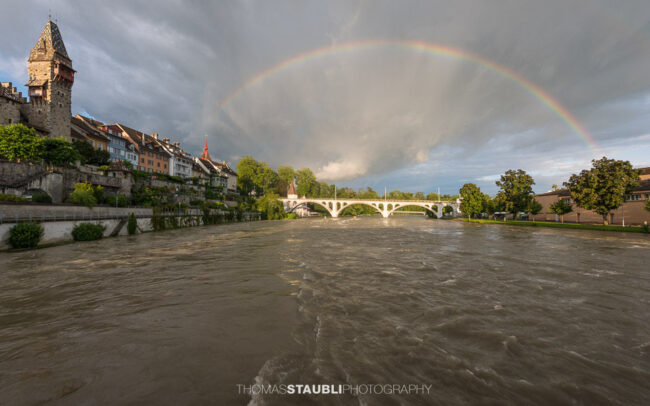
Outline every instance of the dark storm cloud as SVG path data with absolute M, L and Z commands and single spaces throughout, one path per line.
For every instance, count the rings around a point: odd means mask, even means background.
M 509 68 L 545 90 L 580 120 L 606 154 L 647 165 L 650 142 L 645 135 L 649 124 L 650 4 L 645 1 L 416 1 L 341 1 L 337 2 L 273 1 L 23 1 L 3 0 L 1 33 L 0 72 L 19 84 L 26 82 L 26 57 L 52 8 L 78 74 L 73 93 L 73 112 L 82 112 L 109 122 L 119 121 L 145 131 L 154 131 L 182 142 L 190 152 L 199 152 L 204 134 L 208 134 L 213 155 L 232 161 L 247 153 L 276 165 L 308 166 L 329 180 L 347 180 L 350 185 L 432 190 L 439 185 L 451 190 L 468 180 L 493 189 L 493 177 L 511 167 L 522 167 L 536 174 L 541 189 L 564 178 L 596 155 L 560 117 L 515 82 L 471 62 L 392 47 L 378 47 L 331 53 L 294 64 L 247 88 L 221 110 L 218 104 L 255 75 L 296 55 L 319 47 L 376 39 L 424 41 L 467 51 Z

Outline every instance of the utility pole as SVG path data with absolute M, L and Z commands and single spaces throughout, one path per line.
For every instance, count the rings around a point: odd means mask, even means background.
M 440 203 L 441 199 L 440 192 L 440 187 L 438 187 L 438 200 Z
M 387 188 L 385 185 L 385 193 L 384 195 L 385 199 L 385 203 L 387 200 Z
M 334 185 L 335 190 L 334 191 L 335 193 L 334 200 L 338 199 L 337 198 L 337 189 L 336 185 Z

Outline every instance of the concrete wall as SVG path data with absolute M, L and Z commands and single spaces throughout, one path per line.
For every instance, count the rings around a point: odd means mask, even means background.
M 88 222 L 96 224 L 101 224 L 105 226 L 104 237 L 109 236 L 120 222 L 120 219 L 109 219 L 111 220 L 89 221 L 50 221 L 40 223 L 44 230 L 44 235 L 40 243 L 41 245 L 67 241 L 72 241 L 72 231 L 75 225 Z M 9 237 L 9 229 L 16 224 L 11 223 L 0 224 L 0 249 L 6 249 L 10 248 L 6 242 Z M 139 228 L 143 231 L 151 231 L 151 218 L 137 218 Z M 118 235 L 128 235 L 127 227 L 124 225 Z
M 152 231 L 151 223 L 152 209 L 140 207 L 132 208 L 96 207 L 92 210 L 86 207 L 70 205 L 20 204 L 1 203 L 0 208 L 0 249 L 8 249 L 7 240 L 9 236 L 9 229 L 16 224 L 15 219 L 19 218 L 23 221 L 36 220 L 44 227 L 44 235 L 40 244 L 47 244 L 74 240 L 71 233 L 76 224 L 89 223 L 101 224 L 107 227 L 103 236 L 109 236 L 115 231 L 117 226 L 123 221 L 122 227 L 117 235 L 128 235 L 125 219 L 130 213 L 143 217 L 136 218 L 140 231 Z M 260 214 L 256 212 L 246 213 L 243 221 L 253 221 L 260 220 Z M 185 213 L 195 215 L 196 225 L 202 224 L 200 210 L 194 209 Z M 100 218 L 117 216 L 121 218 Z M 65 214 L 66 219 L 62 220 Z

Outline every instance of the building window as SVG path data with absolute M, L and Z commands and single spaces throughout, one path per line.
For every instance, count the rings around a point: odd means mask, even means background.
M 161 166 L 159 161 L 158 163 L 157 161 L 157 167 L 160 167 Z
M 641 200 L 641 195 L 639 194 L 628 194 L 630 195 L 626 195 L 625 198 L 626 201 L 637 201 Z
M 167 169 L 167 164 L 164 164 L 164 169 Z
M 144 163 L 145 161 L 145 159 L 143 158 L 141 158 L 141 163 Z
M 153 161 L 152 160 L 148 160 L 148 164 L 152 166 L 153 166 Z

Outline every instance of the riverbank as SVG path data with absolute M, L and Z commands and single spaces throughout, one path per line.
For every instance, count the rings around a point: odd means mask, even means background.
M 566 223 L 544 222 L 522 221 L 505 221 L 495 220 L 473 219 L 468 221 L 472 223 L 491 224 L 495 224 L 516 226 L 539 227 L 559 228 L 592 230 L 601 231 L 648 233 L 643 227 L 628 226 L 626 227 L 614 225 L 604 225 L 586 224 Z M 457 218 L 456 221 L 468 222 L 466 219 Z
M 203 214 L 187 214 L 175 215 L 170 213 L 160 214 L 136 214 L 137 234 L 174 229 L 239 222 L 259 221 L 260 217 L 259 212 L 243 212 L 239 215 L 229 212 L 216 211 L 215 213 L 207 215 Z M 116 215 L 112 218 L 97 215 L 97 217 L 86 217 L 78 216 L 75 220 L 71 216 L 64 220 L 62 216 L 57 220 L 53 218 L 41 221 L 41 217 L 35 216 L 33 220 L 40 224 L 43 229 L 43 234 L 36 248 L 45 248 L 75 242 L 72 235 L 73 228 L 84 223 L 100 224 L 105 228 L 102 238 L 119 236 L 128 234 L 126 225 L 128 221 L 128 215 Z M 0 223 L 0 252 L 18 251 L 11 248 L 7 241 L 11 233 L 11 228 L 20 222 Z

